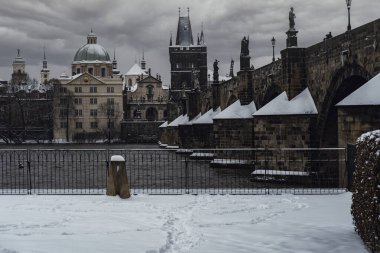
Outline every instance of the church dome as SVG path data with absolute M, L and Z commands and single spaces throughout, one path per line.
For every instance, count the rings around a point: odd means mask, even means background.
M 97 36 L 93 33 L 92 29 L 91 32 L 87 37 L 87 44 L 81 47 L 76 53 L 74 58 L 74 62 L 92 62 L 96 61 L 105 62 L 111 62 L 110 57 L 108 53 L 105 48 L 98 44 L 97 43 Z
M 108 53 L 105 48 L 97 44 L 86 44 L 77 51 L 74 58 L 74 62 L 93 61 L 110 62 L 110 57 Z

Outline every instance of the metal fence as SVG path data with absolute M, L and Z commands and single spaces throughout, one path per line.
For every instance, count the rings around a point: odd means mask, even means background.
M 342 174 L 346 165 L 346 149 L 340 149 L 204 149 L 200 150 L 134 149 L 130 150 L 120 149 L 93 149 L 89 150 L 77 149 L 18 149 L 6 150 L 2 149 L 0 153 L 0 194 L 105 194 L 106 181 L 110 159 L 112 155 L 122 155 L 126 160 L 129 183 L 133 193 L 156 194 L 273 194 L 280 193 L 313 194 L 337 193 L 342 191 Z

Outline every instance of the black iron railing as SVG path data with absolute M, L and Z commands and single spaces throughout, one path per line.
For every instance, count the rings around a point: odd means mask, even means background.
M 89 150 L 77 149 L 14 149 L 10 150 L 2 149 L 0 153 L 0 194 L 105 194 L 107 172 L 111 155 L 122 155 L 126 160 L 129 183 L 133 193 L 158 194 L 261 194 L 275 193 L 318 194 L 341 192 L 344 187 L 347 176 L 345 168 L 346 164 L 346 149 L 204 149 L 200 150 L 134 149 L 93 149 Z

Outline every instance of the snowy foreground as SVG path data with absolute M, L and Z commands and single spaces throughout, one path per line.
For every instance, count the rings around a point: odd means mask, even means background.
M 128 200 L 122 200 L 116 197 L 96 196 L 0 196 L 0 253 L 33 252 L 39 253 L 46 252 L 133 252 L 156 253 L 173 252 L 219 252 L 315 252 L 354 253 L 367 252 L 354 230 L 350 213 L 351 193 L 335 195 L 316 196 L 294 195 L 248 196 L 219 195 L 215 196 L 205 195 L 158 196 L 138 195 Z

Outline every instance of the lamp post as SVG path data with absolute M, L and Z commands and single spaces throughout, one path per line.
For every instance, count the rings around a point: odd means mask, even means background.
M 350 12 L 351 4 L 352 0 L 346 0 L 346 3 L 348 11 L 348 23 L 347 30 L 350 31 L 351 31 L 350 16 Z
M 275 60 L 275 55 L 274 51 L 275 43 L 276 42 L 274 36 L 271 41 L 272 44 L 273 54 L 272 62 L 276 61 Z

